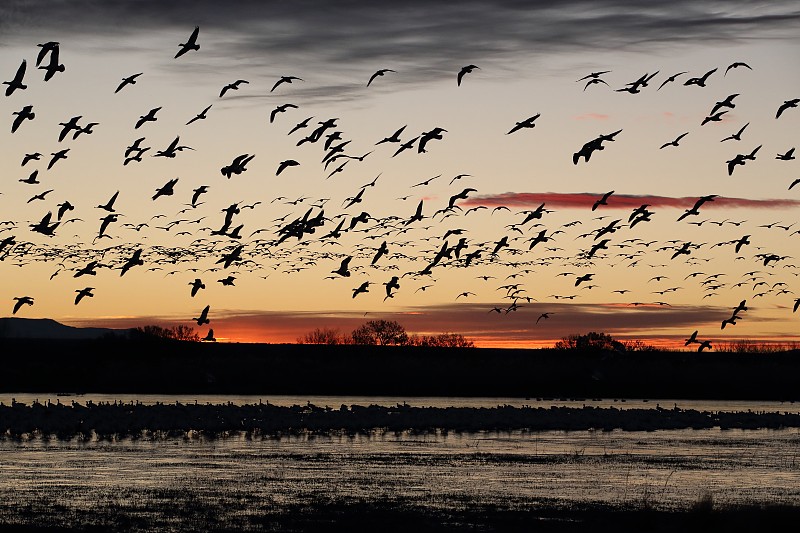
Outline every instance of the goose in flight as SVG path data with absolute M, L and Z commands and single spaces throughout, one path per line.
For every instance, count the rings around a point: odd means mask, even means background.
M 744 67 L 748 69 L 753 70 L 749 65 L 743 62 L 734 62 L 727 67 L 725 71 L 724 76 L 726 76 L 728 72 L 732 69 L 738 68 L 740 67 Z
M 279 80 L 275 83 L 270 91 L 271 92 L 273 92 L 277 87 L 283 83 L 289 83 L 291 84 L 294 80 L 303 81 L 305 81 L 300 78 L 295 76 L 281 76 Z
M 33 120 L 35 116 L 32 105 L 26 105 L 19 111 L 13 112 L 12 115 L 17 115 L 12 124 L 11 133 L 15 133 L 22 123 L 26 120 Z M 24 160 L 23 165 L 29 160 Z
M 157 189 L 155 194 L 152 198 L 152 200 L 156 200 L 159 196 L 170 196 L 174 194 L 174 187 L 177 182 L 179 178 L 175 178 L 170 180 L 165 184 L 161 187 Z
M 464 75 L 473 72 L 474 69 L 481 69 L 475 65 L 471 64 L 461 68 L 457 75 L 457 85 L 460 86 Z
M 199 317 L 191 318 L 196 322 L 198 326 L 202 326 L 204 324 L 209 324 L 211 320 L 207 317 L 210 309 L 210 305 L 207 305 L 201 312 Z
M 448 203 L 448 208 L 452 208 L 455 206 L 455 202 L 459 199 L 467 199 L 469 192 L 477 192 L 477 190 L 473 188 L 466 188 L 459 193 L 451 196 Z
M 46 195 L 54 191 L 52 190 L 47 190 L 35 195 L 29 199 L 26 203 L 30 203 L 36 200 L 45 200 Z
M 506 135 L 511 134 L 524 128 L 533 128 L 536 126 L 535 121 L 537 119 L 541 116 L 538 112 L 537 114 L 526 119 L 520 122 L 516 122 L 514 127 L 509 130 Z
M 26 153 L 23 158 L 21 165 L 22 166 L 24 167 L 27 163 L 33 160 L 38 161 L 41 159 L 42 155 L 41 153 L 37 152 L 33 153 L 29 153 L 31 154 Z
M 36 185 L 34 184 L 40 184 L 41 182 L 37 179 L 39 171 L 35 170 L 30 174 L 28 178 L 19 179 L 18 181 L 23 183 Z
M 298 109 L 298 106 L 290 103 L 282 104 L 271 111 L 270 116 L 270 123 L 274 122 L 275 117 L 278 113 L 282 113 L 291 108 L 294 109 Z
M 52 41 L 36 45 L 41 48 L 37 55 L 36 62 L 36 66 L 40 66 L 45 57 L 49 53 L 51 53 L 59 47 L 60 43 L 55 41 Z
M 413 149 L 414 143 L 419 139 L 419 135 L 406 142 L 401 144 L 401 145 L 393 155 L 392 157 L 394 157 L 406 150 Z
M 392 72 L 392 73 L 396 72 L 396 71 L 389 69 L 380 69 L 373 74 L 372 74 L 367 83 L 367 87 L 369 87 L 372 82 L 376 77 L 383 76 L 388 72 Z
M 697 200 L 692 208 L 685 211 L 676 221 L 680 221 L 690 215 L 699 215 L 699 209 L 704 203 L 709 202 L 714 200 L 719 195 L 708 195 L 702 197 Z
M 736 93 L 730 95 L 725 99 L 721 101 L 717 101 L 709 114 L 711 115 L 715 114 L 720 108 L 725 107 L 732 109 L 736 107 L 732 100 L 740 94 Z
M 198 114 L 187 122 L 186 124 L 187 126 L 199 120 L 203 120 L 207 118 L 207 112 L 209 111 L 213 104 L 208 106 Z
M 213 329 L 209 329 L 208 333 L 205 337 L 201 339 L 201 341 L 212 342 L 216 342 L 217 340 L 214 336 L 214 331 Z
M 780 153 L 776 155 L 776 159 L 786 161 L 794 160 L 795 158 L 794 154 L 795 148 L 793 147 L 786 152 L 782 154 L 780 154 Z
M 683 346 L 687 346 L 692 343 L 701 343 L 699 342 L 701 341 L 697 340 L 698 330 L 695 330 L 688 339 L 685 339 L 685 345 Z
M 597 79 L 604 74 L 610 73 L 612 71 L 608 70 L 610 71 L 603 71 L 591 72 L 591 73 L 576 80 L 576 82 L 580 82 L 586 80 Z
M 349 264 L 353 257 L 349 256 L 342 260 L 340 265 L 338 269 L 330 272 L 332 273 L 340 275 L 344 277 L 350 277 L 351 273 L 348 268 Z
M 425 147 L 429 141 L 434 140 L 442 140 L 442 133 L 446 132 L 448 131 L 440 127 L 436 127 L 428 132 L 423 132 L 420 137 L 420 141 L 418 147 L 418 153 L 426 153 Z
M 700 344 L 698 348 L 698 352 L 702 352 L 705 349 L 713 349 L 712 344 L 711 346 L 711 341 L 707 340 L 703 340 Z
M 200 49 L 199 44 L 197 44 L 197 40 L 199 32 L 199 26 L 196 26 L 186 43 L 179 43 L 180 48 L 174 57 L 176 59 L 181 56 L 188 52 L 193 50 L 196 51 Z
M 68 121 L 59 123 L 59 125 L 63 127 L 58 137 L 58 141 L 62 142 L 68 133 L 73 130 L 79 130 L 82 128 L 78 125 L 78 121 L 83 117 L 81 116 L 74 116 Z
M 95 207 L 98 208 L 103 209 L 109 212 L 114 212 L 115 210 L 113 206 L 119 194 L 119 190 L 115 193 L 114 193 L 107 203 L 103 205 L 99 205 Z
M 376 143 L 376 145 L 389 142 L 390 143 L 400 143 L 401 141 L 400 136 L 405 129 L 406 129 L 407 125 L 406 125 L 396 130 L 392 135 L 381 140 Z
M 276 176 L 280 175 L 285 169 L 291 166 L 297 166 L 301 164 L 295 160 L 291 159 L 289 159 L 281 162 L 278 167 L 276 174 Z
M 94 295 L 91 291 L 95 289 L 92 287 L 87 287 L 83 289 L 75 290 L 77 294 L 74 301 L 74 305 L 78 305 L 79 302 L 85 297 L 94 297 Z
M 191 297 L 194 297 L 200 289 L 206 289 L 205 285 L 200 278 L 196 278 L 193 282 L 188 283 L 192 287 L 191 292 Z
M 799 183 L 800 183 L 800 178 L 797 178 L 790 184 L 787 190 L 791 190 L 793 187 Z
M 390 281 L 383 284 L 386 288 L 386 295 L 384 298 L 384 302 L 388 298 L 393 298 L 395 294 L 391 292 L 393 288 L 396 292 L 400 288 L 399 281 L 399 276 L 393 276 Z
M 541 319 L 548 319 L 551 317 L 549 316 L 556 313 L 553 312 L 546 312 L 544 313 L 543 313 L 537 318 L 536 323 L 537 325 Z
M 732 140 L 741 141 L 741 136 L 745 129 L 749 126 L 749 122 L 748 122 L 737 132 L 721 140 L 720 142 L 724 142 L 728 140 Z
M 256 155 L 242 154 L 233 159 L 230 165 L 223 166 L 220 170 L 221 174 L 227 178 L 230 179 L 232 175 L 239 175 L 247 170 L 246 166 Z
M 59 160 L 63 159 L 67 159 L 67 153 L 71 150 L 68 148 L 52 153 L 51 152 L 52 157 L 47 166 L 47 170 L 50 170 Z
M 27 305 L 31 306 L 35 303 L 33 297 L 27 296 L 23 296 L 21 297 L 15 297 L 13 298 L 16 302 L 13 308 L 12 314 L 16 314 L 23 305 Z
M 574 286 L 578 287 L 577 286 L 581 283 L 587 281 L 591 281 L 594 274 L 590 273 L 589 273 L 577 277 Z
M 612 190 L 604 194 L 600 199 L 596 200 L 592 206 L 591 210 L 594 211 L 601 205 L 608 205 L 607 202 L 608 199 L 615 191 Z
M 23 79 L 25 74 L 26 68 L 26 60 L 23 60 L 21 64 L 18 68 L 14 77 L 11 81 L 5 81 L 1 83 L 8 85 L 5 92 L 5 96 L 9 96 L 17 90 L 23 90 L 27 89 L 27 85 L 23 84 Z
M 591 79 L 586 83 L 584 87 L 584 91 L 591 85 L 602 83 L 608 86 L 609 86 L 609 84 L 603 80 L 599 78 L 594 78 L 596 79 Z
M 122 90 L 125 87 L 129 85 L 133 85 L 137 83 L 137 78 L 144 73 L 137 73 L 132 75 L 122 78 L 122 80 L 114 92 L 115 94 Z
M 59 48 L 55 47 L 52 51 L 50 55 L 50 61 L 47 65 L 39 66 L 39 69 L 45 70 L 45 74 L 44 79 L 45 82 L 49 81 L 57 72 L 65 72 L 65 65 L 59 63 Z
M 689 132 L 685 132 L 674 139 L 673 141 L 665 143 L 659 147 L 661 148 L 659 149 L 663 149 L 669 146 L 679 147 L 679 141 L 683 138 L 689 134 Z
M 704 76 L 690 78 L 684 82 L 684 86 L 695 85 L 701 87 L 705 87 L 707 80 L 713 73 L 717 71 L 717 68 L 715 68 L 702 75 Z
M 358 294 L 365 293 L 369 292 L 368 287 L 370 283 L 369 281 L 365 281 L 358 287 L 354 289 L 352 289 L 353 293 L 352 298 L 355 298 Z
M 776 114 L 776 119 L 778 119 L 784 111 L 790 108 L 796 108 L 800 102 L 800 98 L 794 99 L 785 101 L 779 108 Z
M 134 129 L 137 129 L 147 122 L 153 121 L 157 121 L 156 114 L 162 107 L 157 107 L 150 110 L 147 114 L 140 116 L 138 121 L 136 123 Z
M 687 73 L 687 71 L 683 71 L 672 75 L 665 80 L 665 81 L 661 83 L 657 90 L 659 90 L 665 86 L 667 84 L 676 81 L 676 78 L 679 76 Z
M 722 116 L 728 112 L 729 111 L 725 110 L 705 117 L 701 123 L 701 127 L 702 126 L 709 122 L 718 122 L 722 121 Z
M 143 260 L 141 259 L 142 249 L 136 249 L 130 258 L 126 260 L 121 269 L 120 278 L 129 270 L 135 266 L 140 266 L 144 264 Z
M 249 84 L 248 80 L 238 79 L 237 80 L 224 86 L 221 90 L 219 96 L 220 98 L 224 96 L 229 90 L 238 90 L 241 84 Z

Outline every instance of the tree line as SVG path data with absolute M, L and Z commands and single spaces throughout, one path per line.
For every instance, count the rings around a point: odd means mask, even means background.
M 409 334 L 401 324 L 396 321 L 382 320 L 371 320 L 348 333 L 343 333 L 337 328 L 316 328 L 302 337 L 297 339 L 298 344 L 354 345 L 403 346 L 438 347 L 455 348 L 474 348 L 474 342 L 457 333 L 445 333 L 430 335 L 423 335 Z

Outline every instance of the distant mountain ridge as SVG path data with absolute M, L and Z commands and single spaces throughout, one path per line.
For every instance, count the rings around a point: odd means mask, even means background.
M 95 339 L 110 335 L 119 336 L 127 336 L 129 330 L 125 329 L 97 328 L 90 327 L 84 328 L 65 325 L 51 319 L 31 319 L 15 317 L 0 318 L 0 339 L 43 339 L 66 340 L 78 340 Z

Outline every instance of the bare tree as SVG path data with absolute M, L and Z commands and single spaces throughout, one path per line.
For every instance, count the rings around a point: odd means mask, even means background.
M 371 320 L 358 328 L 352 332 L 353 344 L 376 345 L 406 345 L 409 338 L 403 326 L 396 321 L 378 320 Z

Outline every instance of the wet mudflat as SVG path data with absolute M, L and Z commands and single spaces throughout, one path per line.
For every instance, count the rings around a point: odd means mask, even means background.
M 648 431 L 416 431 L 320 432 L 298 431 L 266 436 L 238 431 L 214 437 L 191 431 L 180 437 L 151 433 L 125 438 L 63 440 L 41 434 L 0 440 L 0 523 L 5 530 L 62 528 L 129 531 L 338 530 L 344 527 L 399 531 L 414 528 L 446 530 L 538 530 L 571 531 L 672 530 L 676 527 L 724 527 L 732 530 L 800 516 L 800 429 L 750 430 L 709 428 Z

